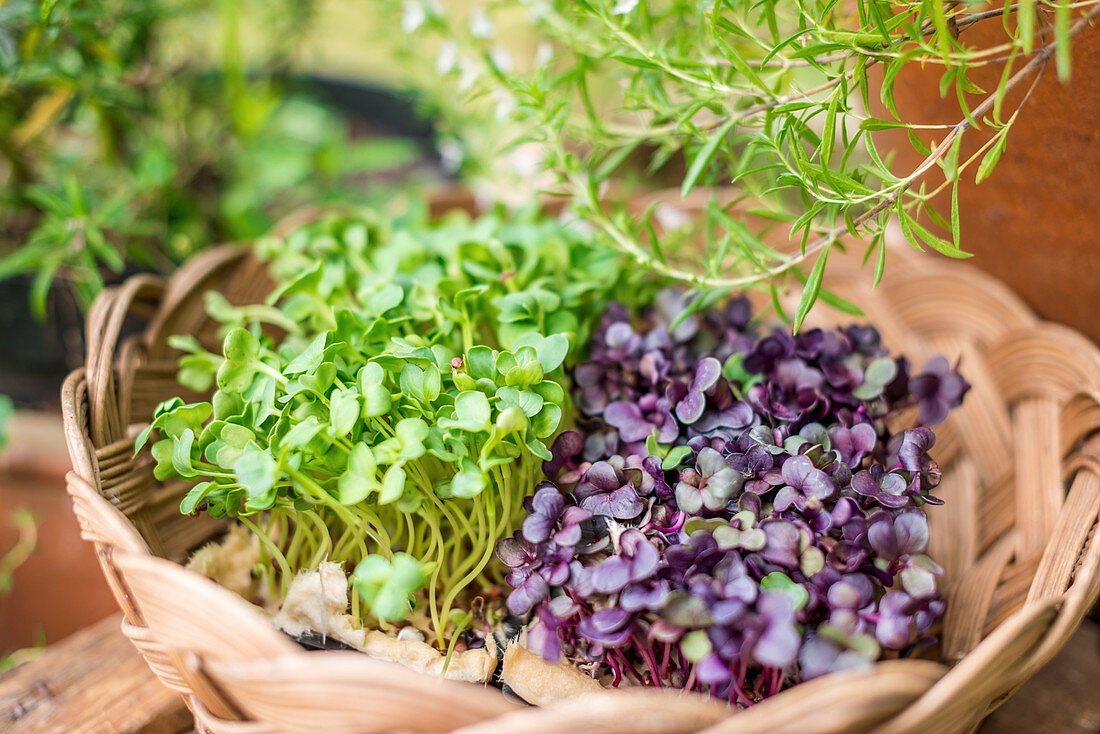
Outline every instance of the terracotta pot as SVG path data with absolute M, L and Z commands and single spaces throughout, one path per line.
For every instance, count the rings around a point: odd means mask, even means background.
M 975 255 L 971 262 L 1007 283 L 1045 318 L 1071 325 L 1095 340 L 1100 340 L 1100 321 L 1093 313 L 1100 300 L 1100 30 L 1100 26 L 1084 30 L 1074 41 L 1071 80 L 1065 86 L 1058 81 L 1052 59 L 1009 134 L 1006 148 L 994 173 L 980 185 L 973 184 L 977 162 L 963 173 L 959 194 L 962 246 Z M 957 123 L 961 118 L 953 87 L 943 99 L 939 94 L 940 66 L 930 65 L 924 69 L 910 68 L 900 75 L 894 89 L 901 119 L 922 123 Z M 964 31 L 964 41 L 982 49 L 1005 41 L 1005 31 L 996 18 Z M 898 171 L 910 171 L 923 159 L 901 134 L 882 134 L 884 143 L 888 138 L 897 153 Z M 994 65 L 973 70 L 971 80 L 990 93 L 997 88 L 1003 66 Z M 988 129 L 966 132 L 959 161 L 963 161 L 989 139 Z M 1016 88 L 1005 105 L 1005 116 L 1011 113 L 1030 85 L 1030 78 Z M 950 211 L 949 191 L 935 202 L 945 215 Z M 933 186 L 943 180 L 932 173 L 928 179 Z
M 9 521 L 11 513 L 19 508 L 27 508 L 35 518 L 38 537 L 35 552 L 14 572 L 11 592 L 0 597 L 0 655 L 44 641 L 55 642 L 116 611 L 116 605 L 104 580 L 91 544 L 83 542 L 64 482 L 64 476 L 70 466 L 58 415 L 50 413 L 19 413 L 13 421 L 11 428 L 11 443 L 0 455 L 0 553 L 7 551 L 17 539 L 18 533 Z

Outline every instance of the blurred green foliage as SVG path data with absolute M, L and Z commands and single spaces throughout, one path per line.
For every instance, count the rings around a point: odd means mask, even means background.
M 13 402 L 9 396 L 0 393 L 0 452 L 4 449 L 7 444 L 9 437 L 9 426 L 15 410 Z
M 0 222 L 0 279 L 26 273 L 33 276 L 32 303 L 41 316 L 53 280 L 65 279 L 85 308 L 112 275 L 130 268 L 167 272 L 193 252 L 212 243 L 255 237 L 285 213 L 304 204 L 365 199 L 365 175 L 406 165 L 419 156 L 415 144 L 400 138 L 355 138 L 345 118 L 311 98 L 289 92 L 295 66 L 295 41 L 309 27 L 314 5 L 307 0 L 155 0 L 135 3 L 124 0 L 0 0 Z M 188 34 L 217 38 L 217 59 L 190 52 L 179 37 Z M 242 53 L 242 27 L 246 22 L 262 27 L 263 53 Z

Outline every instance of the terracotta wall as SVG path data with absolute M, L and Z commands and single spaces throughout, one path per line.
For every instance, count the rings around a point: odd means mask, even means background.
M 37 521 L 39 539 L 35 552 L 14 572 L 11 593 L 0 596 L 0 656 L 17 649 L 35 645 L 43 638 L 51 644 L 115 611 L 117 607 L 104 580 L 92 545 L 82 540 L 64 483 L 64 474 L 71 468 L 62 433 L 60 415 L 24 412 L 18 414 L 11 425 L 11 443 L 0 455 L 0 554 L 11 547 L 19 535 L 9 523 L 10 514 L 19 507 L 29 510 Z
M 979 187 L 974 185 L 975 164 L 965 174 L 960 190 L 961 234 L 964 248 L 976 255 L 971 262 L 1005 281 L 1045 318 L 1068 324 L 1100 343 L 1100 244 L 1100 27 L 1099 23 L 1076 38 L 1072 62 L 1072 78 L 1068 86 L 1058 82 L 1052 60 L 1012 130 L 998 167 Z M 960 119 L 953 88 L 945 100 L 938 93 L 939 69 L 933 67 L 901 75 L 895 90 L 902 119 L 928 123 L 954 123 Z M 1000 22 L 993 19 L 964 32 L 967 42 L 988 47 L 1004 39 Z M 893 138 L 900 162 L 909 171 L 923 158 L 903 139 Z M 996 89 L 1002 68 L 987 67 L 970 75 L 979 86 L 990 91 Z M 985 131 L 967 133 L 962 153 L 976 150 L 988 137 Z M 950 199 L 940 198 L 939 211 L 950 212 Z M 1022 96 L 1025 83 L 1009 102 L 1014 103 Z

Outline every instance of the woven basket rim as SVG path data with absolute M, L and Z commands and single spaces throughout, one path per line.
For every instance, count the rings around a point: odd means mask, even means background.
M 107 554 L 103 572 L 126 591 L 126 569 L 135 565 L 129 558 L 149 551 L 140 530 L 103 495 L 103 460 L 127 445 L 126 425 L 111 426 L 102 416 L 133 385 L 121 385 L 118 358 L 124 350 L 154 350 L 172 324 L 176 307 L 194 297 L 197 282 L 251 258 L 241 245 L 224 245 L 195 256 L 169 279 L 140 275 L 100 296 L 89 315 L 89 323 L 108 324 L 107 334 L 90 334 L 88 365 L 73 371 L 65 381 L 62 394 L 66 438 L 74 468 L 69 484 L 77 514 L 88 538 Z M 979 679 L 1012 652 L 1011 662 L 1022 667 L 1005 677 L 1010 692 L 1056 653 L 1100 592 L 1100 543 L 1096 542 L 1095 517 L 1069 572 L 1067 588 L 1028 601 L 999 621 L 954 665 L 924 660 L 890 660 L 877 662 L 864 688 L 872 688 L 880 677 L 894 704 L 908 696 L 905 705 L 855 721 L 861 731 L 891 732 L 914 731 L 935 721 L 965 729 L 960 722 L 976 722 L 1006 691 L 981 688 Z M 999 337 L 1006 350 L 1030 339 L 1051 338 L 1064 350 L 1075 353 L 1075 367 L 1087 377 L 1066 394 L 1063 382 L 1081 377 L 1067 367 L 1065 376 L 1033 389 L 1021 387 L 1013 400 L 1049 401 L 1056 390 L 1061 407 L 1081 402 L 1090 427 L 1100 423 L 1091 413 L 1100 402 L 1100 351 L 1085 338 L 1067 327 L 1042 321 L 997 279 L 963 264 L 950 266 L 902 251 L 892 252 L 903 275 L 887 276 L 880 289 L 898 287 L 906 299 L 920 299 L 902 286 L 915 280 L 961 284 L 991 303 L 989 318 L 1004 321 Z M 835 697 L 849 676 L 835 674 L 799 685 L 732 717 L 749 731 L 780 725 L 790 713 Z M 1091 482 L 1100 478 L 1100 442 L 1056 457 L 1067 486 L 1077 486 L 1077 474 L 1087 473 Z M 516 711 L 482 723 L 485 731 L 509 731 L 505 724 L 525 721 L 523 731 L 570 720 L 567 714 L 554 709 Z M 122 322 L 135 307 L 151 309 L 152 318 L 144 332 L 124 343 L 119 338 Z M 624 715 L 635 716 L 650 691 L 630 691 L 630 706 L 606 703 L 609 726 Z M 842 295 L 853 289 L 858 268 L 844 262 L 828 276 Z M 131 609 L 120 599 L 130 627 L 156 643 L 157 633 L 143 627 L 140 609 Z M 977 688 L 969 710 L 958 711 L 960 686 Z M 212 722 L 229 714 L 241 719 L 240 708 L 217 711 L 216 704 L 203 714 Z M 222 673 L 233 668 L 239 676 L 249 667 L 246 661 L 214 665 Z M 722 727 L 724 719 L 711 719 L 703 712 L 697 728 Z M 650 699 L 654 705 L 667 705 L 668 695 L 654 691 Z M 904 678 L 911 675 L 921 683 L 906 694 Z M 294 652 L 303 661 L 332 652 Z M 91 528 L 97 522 L 115 522 L 113 531 Z M 167 575 L 196 574 L 178 565 Z M 1035 636 L 1023 650 L 1014 649 L 1026 635 Z M 122 519 L 133 533 L 127 538 L 117 524 Z M 465 685 L 445 682 L 456 691 L 469 692 Z M 869 712 L 882 701 L 862 700 Z M 252 727 L 251 723 L 223 719 L 237 726 Z M 208 706 L 197 690 L 197 707 Z M 98 436 L 96 424 L 108 425 Z M 244 607 L 252 607 L 246 600 L 236 599 Z M 89 384 L 99 386 L 89 396 Z M 1012 353 L 1002 356 L 1011 365 Z M 106 441 L 107 434 L 123 437 Z

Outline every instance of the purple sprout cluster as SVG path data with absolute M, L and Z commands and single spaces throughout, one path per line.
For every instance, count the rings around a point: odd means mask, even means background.
M 528 516 L 514 536 L 498 543 L 497 556 L 510 568 L 507 606 L 513 615 L 530 615 L 526 644 L 552 662 L 563 658 L 609 682 L 695 690 L 748 706 L 793 684 L 833 671 L 868 665 L 885 654 L 904 655 L 929 642 L 945 606 L 936 589 L 940 568 L 925 553 L 929 533 L 923 506 L 941 502 L 929 493 L 939 483 L 939 470 L 928 454 L 936 439 L 929 427 L 962 401 L 969 385 L 943 358 L 932 359 L 921 373 L 912 375 L 906 358 L 889 356 L 874 328 L 859 326 L 792 334 L 760 331 L 745 299 L 679 319 L 685 305 L 679 293 L 667 292 L 636 319 L 620 306 L 609 307 L 590 345 L 590 359 L 572 371 L 579 429 L 561 433 L 544 468 L 546 478 L 527 501 Z M 904 431 L 891 428 L 915 409 L 921 423 Z

